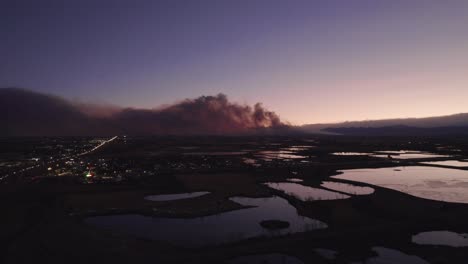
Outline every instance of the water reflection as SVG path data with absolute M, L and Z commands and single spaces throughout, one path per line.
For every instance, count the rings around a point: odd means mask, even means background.
M 262 151 L 258 152 L 258 156 L 265 160 L 280 159 L 299 159 L 306 158 L 305 156 L 294 154 L 295 153 L 290 151 L 284 150 L 276 150 L 274 151 Z
M 282 191 L 287 194 L 295 197 L 303 201 L 327 200 L 331 200 L 344 199 L 350 198 L 350 196 L 343 194 L 339 193 L 318 188 L 315 188 L 295 183 L 283 182 L 279 183 L 269 182 L 264 184 L 269 187 L 278 190 Z
M 92 225 L 155 240 L 167 241 L 174 244 L 192 247 L 231 242 L 257 236 L 273 236 L 326 228 L 326 224 L 320 221 L 298 215 L 297 210 L 284 199 L 275 196 L 267 198 L 251 198 L 237 197 L 231 198 L 232 201 L 247 206 L 254 206 L 251 208 L 243 209 L 204 217 L 188 218 L 175 218 L 153 217 L 134 214 L 98 216 L 86 218 L 85 222 Z M 261 227 L 259 223 L 267 219 L 276 219 L 289 222 L 289 228 L 278 230 L 270 231 Z
M 253 255 L 238 257 L 228 262 L 228 263 L 233 264 L 303 264 L 304 262 L 295 257 L 290 256 L 281 254 L 264 254 L 262 255 Z
M 243 158 L 243 163 L 249 165 L 256 167 L 258 167 L 261 165 L 259 164 L 258 164 L 257 160 L 250 158 Z
M 396 150 L 398 151 L 392 150 L 385 150 L 381 151 L 375 151 L 375 153 L 392 154 L 397 154 L 414 153 L 420 153 L 420 151 L 414 150 Z
M 152 201 L 168 201 L 184 199 L 193 198 L 208 194 L 210 193 L 208 192 L 193 192 L 189 193 L 182 193 L 174 194 L 154 195 L 150 195 L 145 197 L 144 199 Z
M 290 182 L 303 182 L 303 179 L 297 178 L 287 178 L 286 180 Z
M 442 245 L 454 247 L 468 247 L 468 234 L 461 234 L 449 231 L 431 231 L 429 232 L 423 232 L 413 236 L 412 238 L 412 242 L 417 244 L 424 245 Z
M 297 146 L 285 147 L 287 148 L 282 148 L 282 150 L 294 152 L 300 151 L 307 150 L 311 148 L 313 148 L 316 146 L 302 145 L 295 145 Z
M 333 154 L 331 155 L 344 156 L 361 156 L 372 155 L 372 153 L 368 153 L 362 152 L 364 153 L 358 152 L 335 152 L 330 154 Z
M 334 182 L 328 181 L 326 181 L 321 184 L 322 187 L 329 189 L 346 193 L 354 195 L 368 195 L 374 193 L 374 189 L 370 187 L 363 187 L 345 183 Z
M 344 170 L 342 175 L 333 176 L 333 178 L 348 180 L 366 183 L 391 189 L 399 191 L 418 197 L 441 201 L 451 202 L 468 203 L 468 171 L 454 169 L 433 167 L 421 166 L 415 166 L 411 167 L 384 168 L 372 169 L 366 169 Z
M 421 164 L 438 165 L 444 166 L 461 167 L 468 167 L 468 161 L 449 160 L 448 160 L 444 161 L 439 161 L 425 162 L 421 162 Z
M 448 157 L 450 156 L 426 152 L 404 152 L 394 153 L 388 152 L 384 154 L 375 154 L 370 156 L 374 157 L 383 158 L 387 158 L 390 156 L 391 158 L 404 160 L 409 159 L 420 159 L 437 158 L 441 158 Z

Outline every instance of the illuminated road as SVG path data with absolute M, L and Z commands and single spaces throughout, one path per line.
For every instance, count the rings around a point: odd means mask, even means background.
M 90 150 L 77 155 L 78 156 L 82 156 L 93 152 L 97 150 L 107 144 L 118 138 L 118 136 L 116 136 L 112 137 L 112 138 L 108 140 L 103 142 L 97 146 Z

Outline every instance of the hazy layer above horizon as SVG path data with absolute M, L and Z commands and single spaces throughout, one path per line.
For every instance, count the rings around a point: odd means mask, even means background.
M 268 0 L 234 1 L 203 0 L 194 2 L 165 0 L 113 1 L 90 1 L 20 0 L 6 2 L 0 10 L 0 30 L 6 40 L 0 48 L 0 56 L 3 62 L 0 72 L 0 87 L 11 86 L 28 88 L 38 92 L 55 94 L 65 98 L 87 102 L 101 102 L 135 108 L 149 108 L 203 95 L 228 94 L 233 101 L 249 105 L 260 102 L 280 115 L 282 119 L 293 124 L 330 123 L 335 121 L 434 116 L 465 112 L 468 95 L 466 72 L 468 64 L 468 1 L 376 1 L 360 0 L 342 1 Z

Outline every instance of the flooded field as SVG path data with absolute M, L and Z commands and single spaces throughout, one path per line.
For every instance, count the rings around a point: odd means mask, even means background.
M 439 158 L 443 158 L 448 157 L 450 156 L 431 153 L 421 152 L 386 152 L 388 153 L 382 152 L 382 154 L 375 154 L 371 155 L 372 157 L 385 158 L 392 158 L 401 160 L 414 159 L 424 159 Z
M 386 154 L 396 155 L 408 153 L 416 153 L 420 151 L 414 150 L 410 150 L 404 149 L 406 150 L 382 150 L 374 151 L 375 153 Z
M 468 161 L 451 160 L 448 160 L 444 161 L 437 161 L 425 162 L 421 162 L 421 164 L 435 165 L 444 166 L 456 167 L 463 168 L 468 168 Z
M 333 154 L 331 155 L 342 156 L 364 156 L 373 155 L 373 153 L 369 153 L 363 152 L 362 153 L 358 152 L 335 152 L 330 154 Z
M 343 170 L 341 175 L 333 176 L 333 178 L 360 182 L 391 189 L 406 193 L 417 197 L 440 201 L 462 203 L 468 203 L 468 171 L 454 169 L 418 166 L 413 166 L 409 167 L 398 167 L 371 169 L 365 169 Z
M 280 159 L 302 159 L 307 157 L 305 156 L 299 155 L 294 152 L 287 150 L 280 150 L 276 151 L 261 151 L 256 154 L 259 157 L 265 160 Z
M 214 215 L 202 217 L 188 218 L 171 218 L 155 217 L 132 214 L 126 215 L 114 215 L 90 217 L 86 219 L 86 223 L 98 227 L 154 240 L 165 241 L 178 245 L 189 247 L 227 243 L 258 236 L 275 236 L 326 228 L 326 224 L 320 221 L 298 215 L 297 210 L 285 200 L 279 197 L 255 198 L 235 197 L 230 200 L 250 208 L 242 209 Z M 276 219 L 288 222 L 290 227 L 284 229 L 271 231 L 260 226 L 260 222 L 267 219 Z
M 295 183 L 290 183 L 286 182 L 274 183 L 270 182 L 264 184 L 271 188 L 282 191 L 287 194 L 295 197 L 303 201 L 311 201 L 330 200 L 345 199 L 350 198 L 350 196 L 343 194 L 318 188 L 315 188 Z
M 368 195 L 374 193 L 374 189 L 370 187 L 366 187 L 356 186 L 351 184 L 345 183 L 327 181 L 321 184 L 321 188 L 322 187 L 336 191 L 342 192 L 353 195 Z
M 286 180 L 290 182 L 303 182 L 303 179 L 295 178 L 287 178 Z
M 294 146 L 294 145 L 289 147 L 283 148 L 282 149 L 282 150 L 287 151 L 296 152 L 306 150 L 313 148 L 317 147 L 316 146 L 310 145 L 298 145 Z
M 368 156 L 378 158 L 388 158 L 402 160 L 421 159 L 444 158 L 450 156 L 432 153 L 416 151 L 404 150 L 400 150 L 398 151 L 385 151 L 363 152 L 334 152 L 330 154 L 337 156 Z

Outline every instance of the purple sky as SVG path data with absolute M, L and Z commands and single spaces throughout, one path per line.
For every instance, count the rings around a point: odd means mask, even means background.
M 294 124 L 400 117 L 416 117 L 467 112 L 468 80 L 468 1 L 394 0 L 390 1 L 318 0 L 272 0 L 202 1 L 109 0 L 29 1 L 14 0 L 0 2 L 0 59 L 0 87 L 13 86 L 54 94 L 73 99 L 138 107 L 155 107 L 187 98 L 224 93 L 232 100 L 251 104 L 259 101 Z

